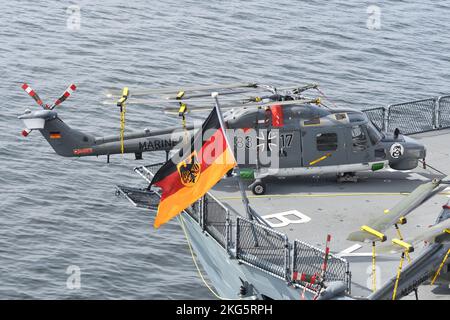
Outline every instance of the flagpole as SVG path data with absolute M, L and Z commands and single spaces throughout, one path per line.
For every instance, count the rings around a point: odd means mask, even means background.
M 250 205 L 249 201 L 245 192 L 245 189 L 241 178 L 239 166 L 235 158 L 236 165 L 235 170 L 237 177 L 239 188 L 241 195 L 242 201 L 246 210 L 247 215 L 250 220 L 252 220 L 255 218 L 261 223 L 271 228 L 273 228 L 257 213 L 256 213 Z M 217 110 L 219 122 L 222 129 L 225 130 L 226 128 L 224 122 L 223 117 L 218 99 L 218 92 L 212 92 L 211 95 L 214 100 L 216 109 Z M 227 147 L 232 147 L 228 140 L 226 132 L 224 133 L 225 140 L 227 144 Z M 234 155 L 233 151 L 231 149 L 231 153 Z

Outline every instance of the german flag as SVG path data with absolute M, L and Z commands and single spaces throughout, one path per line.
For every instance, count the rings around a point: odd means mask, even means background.
M 236 162 L 233 154 L 228 146 L 224 130 L 221 125 L 220 116 L 216 106 L 205 121 L 202 126 L 191 139 L 190 143 L 183 148 L 159 169 L 152 180 L 151 184 L 161 188 L 162 193 L 154 225 L 156 229 L 180 213 L 200 198 L 209 190 L 231 169 L 235 167 Z

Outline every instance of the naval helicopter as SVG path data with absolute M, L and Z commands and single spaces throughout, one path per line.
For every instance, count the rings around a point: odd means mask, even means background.
M 119 106 L 121 117 L 121 130 L 119 135 L 97 136 L 72 128 L 62 120 L 54 109 L 70 96 L 76 89 L 75 85 L 70 85 L 63 95 L 51 105 L 45 104 L 33 89 L 26 83 L 22 87 L 43 110 L 32 111 L 28 109 L 19 117 L 26 125 L 21 135 L 26 136 L 32 131 L 38 130 L 58 155 L 66 157 L 107 156 L 107 162 L 112 154 L 135 153 L 135 160 L 142 160 L 144 152 L 165 151 L 168 159 L 169 152 L 179 149 L 196 130 L 195 125 L 186 125 L 186 118 L 189 114 L 209 112 L 213 106 L 209 101 L 212 91 L 220 95 L 225 126 L 235 134 L 232 138 L 235 155 L 241 155 L 242 160 L 238 161 L 241 177 L 252 180 L 248 187 L 258 196 L 266 193 L 268 178 L 278 177 L 335 174 L 339 181 L 356 181 L 356 171 L 375 171 L 389 167 L 395 170 L 412 170 L 426 155 L 426 148 L 413 138 L 404 135 L 397 129 L 392 133 L 382 132 L 360 109 L 331 107 L 323 102 L 326 97 L 317 84 L 279 88 L 259 83 L 239 83 L 234 84 L 138 90 L 131 94 L 128 88 L 106 94 L 109 100 L 103 103 Z M 130 104 L 143 105 L 163 103 L 170 104 L 162 110 L 167 114 L 179 114 L 183 124 L 177 128 L 146 129 L 125 133 L 125 107 Z M 261 161 L 258 151 L 265 151 L 272 159 L 276 159 L 276 166 Z M 308 97 L 304 94 L 314 89 L 319 93 L 319 97 Z

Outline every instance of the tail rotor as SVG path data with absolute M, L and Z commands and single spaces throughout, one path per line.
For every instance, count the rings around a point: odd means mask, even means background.
M 34 99 L 36 103 L 44 109 L 48 109 L 48 105 L 44 104 L 42 100 L 39 96 L 34 89 L 33 89 L 26 83 L 25 82 L 22 86 L 22 88 L 28 95 Z
M 42 109 L 47 110 L 52 110 L 56 107 L 58 106 L 71 96 L 76 89 L 77 88 L 75 84 L 71 84 L 64 92 L 61 97 L 58 98 L 51 106 L 47 104 L 46 105 L 33 88 L 30 87 L 27 83 L 23 83 L 21 87 Z M 33 129 L 34 128 L 27 128 L 21 131 L 22 136 L 26 137 L 30 134 Z M 29 109 L 28 111 L 27 109 L 26 113 L 30 113 Z
M 52 110 L 57 106 L 59 105 L 72 95 L 73 93 L 76 89 L 77 88 L 75 84 L 71 84 L 65 91 L 61 97 L 57 99 L 54 103 L 49 109 Z

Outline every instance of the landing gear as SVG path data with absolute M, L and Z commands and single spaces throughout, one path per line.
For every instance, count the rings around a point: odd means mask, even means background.
M 337 180 L 339 183 L 346 182 L 353 182 L 355 183 L 359 180 L 354 172 L 347 172 L 345 173 L 339 173 L 337 176 Z
M 251 191 L 252 189 L 253 194 L 257 195 L 261 195 L 265 194 L 266 190 L 266 184 L 261 180 L 256 180 L 250 185 Z

